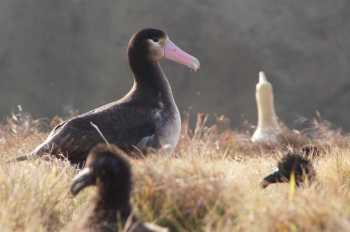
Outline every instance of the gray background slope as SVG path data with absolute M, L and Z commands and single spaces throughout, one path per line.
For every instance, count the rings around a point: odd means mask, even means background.
M 164 29 L 178 45 L 200 59 L 202 67 L 199 72 L 194 73 L 182 66 L 166 61 L 162 65 L 173 87 L 175 97 L 181 111 L 204 112 L 226 115 L 231 118 L 233 126 L 237 126 L 245 119 L 255 123 L 256 117 L 254 94 L 258 70 L 265 70 L 275 89 L 277 111 L 281 118 L 291 124 L 300 117 L 312 118 L 317 110 L 325 118 L 340 126 L 350 130 L 349 110 L 350 88 L 350 2 L 346 0 L 315 0 L 299 1 L 255 0 L 175 0 L 171 1 L 157 0 L 142 1 L 138 0 L 121 1 L 105 0 L 27 0 L 2 0 L 0 4 L 0 116 L 5 117 L 20 104 L 28 111 L 37 116 L 48 117 L 57 114 L 62 115 L 73 109 L 85 111 L 118 98 L 127 92 L 131 84 L 131 75 L 127 63 L 126 48 L 129 38 L 135 31 L 145 27 L 156 27 Z

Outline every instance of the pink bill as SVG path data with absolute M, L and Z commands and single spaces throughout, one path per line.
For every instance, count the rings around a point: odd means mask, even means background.
M 185 52 L 174 44 L 170 39 L 167 39 L 165 43 L 164 50 L 164 57 L 168 59 L 187 66 L 195 71 L 197 71 L 199 68 L 200 67 L 200 63 L 198 59 L 192 56 Z

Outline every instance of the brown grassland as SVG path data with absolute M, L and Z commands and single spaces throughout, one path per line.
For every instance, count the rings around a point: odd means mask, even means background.
M 199 116 L 194 130 L 189 129 L 187 120 L 183 124 L 183 130 L 181 140 L 174 155 L 152 154 L 143 159 L 131 160 L 134 174 L 134 187 L 132 200 L 137 214 L 143 221 L 153 222 L 168 227 L 173 231 L 346 231 L 350 231 L 350 137 L 336 130 L 330 129 L 327 123 L 314 122 L 314 127 L 299 133 L 310 138 L 305 142 L 318 145 L 323 153 L 314 163 L 317 174 L 317 181 L 312 185 L 295 190 L 292 185 L 284 184 L 272 185 L 266 189 L 261 189 L 259 183 L 276 165 L 277 159 L 285 152 L 287 144 L 277 148 L 267 148 L 250 143 L 248 132 L 235 132 L 222 126 L 219 122 L 212 126 L 206 126 L 205 116 Z M 14 115 L 0 124 L 0 231 L 68 231 L 70 226 L 78 222 L 89 207 L 89 201 L 94 195 L 93 187 L 84 191 L 74 199 L 69 192 L 71 181 L 77 170 L 66 161 L 53 159 L 49 161 L 37 160 L 15 163 L 5 163 L 9 159 L 29 152 L 47 136 L 47 129 L 43 128 L 43 124 L 50 125 L 40 120 L 33 120 L 27 114 Z M 289 146 L 298 146 L 297 140 Z

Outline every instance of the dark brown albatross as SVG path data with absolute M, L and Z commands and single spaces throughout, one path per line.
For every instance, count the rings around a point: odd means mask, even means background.
M 71 187 L 71 192 L 74 196 L 84 189 L 89 186 L 96 186 L 97 193 L 93 202 L 93 206 L 91 210 L 81 222 L 81 224 L 76 225 L 72 231 L 79 231 L 102 232 L 113 231 L 136 232 L 166 232 L 169 230 L 153 224 L 140 222 L 136 216 L 132 212 L 132 206 L 130 200 L 130 196 L 132 189 L 132 174 L 130 165 L 127 159 L 116 146 L 100 144 L 92 149 L 87 159 L 85 168 L 81 170 L 73 180 Z M 119 228 L 123 230 L 116 230 Z
M 129 65 L 134 75 L 134 84 L 128 94 L 121 99 L 65 121 L 54 128 L 46 140 L 33 151 L 30 156 L 19 157 L 15 160 L 25 160 L 31 157 L 39 157 L 46 154 L 56 156 L 64 156 L 74 164 L 82 164 L 85 160 L 90 149 L 97 144 L 103 142 L 102 137 L 97 130 L 99 130 L 109 143 L 117 145 L 125 151 L 137 150 L 145 153 L 150 149 L 165 149 L 172 151 L 177 144 L 179 138 L 181 123 L 180 115 L 174 100 L 170 84 L 160 66 L 159 62 L 163 57 L 185 65 L 196 71 L 200 65 L 197 59 L 178 48 L 169 38 L 165 32 L 157 29 L 144 29 L 135 34 L 129 41 L 128 50 Z

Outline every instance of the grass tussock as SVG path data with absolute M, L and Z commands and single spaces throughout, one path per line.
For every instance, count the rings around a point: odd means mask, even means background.
M 188 120 L 184 120 L 183 129 L 180 142 L 174 155 L 154 154 L 143 159 L 131 160 L 134 173 L 134 182 L 133 201 L 137 215 L 144 221 L 151 221 L 167 227 L 174 231 L 350 231 L 350 138 L 340 131 L 331 129 L 330 124 L 316 120 L 310 128 L 292 134 L 293 139 L 287 139 L 280 147 L 269 147 L 250 143 L 250 131 L 232 131 L 226 125 L 224 118 L 219 118 L 215 125 L 207 126 L 205 115 L 198 115 L 195 128 L 191 130 Z M 0 124 L 0 231 L 68 231 L 71 226 L 79 222 L 89 207 L 89 201 L 95 193 L 91 188 L 73 199 L 69 192 L 71 181 L 76 171 L 68 162 L 54 159 L 49 161 L 40 160 L 8 164 L 5 161 L 30 151 L 47 136 L 47 128 L 51 124 L 40 120 L 33 120 L 29 115 L 17 114 Z M 294 190 L 287 184 L 272 185 L 266 189 L 261 189 L 259 185 L 263 177 L 270 173 L 277 163 L 277 159 L 288 149 L 298 149 L 305 144 L 317 145 L 323 153 L 314 162 L 318 180 L 310 186 Z

